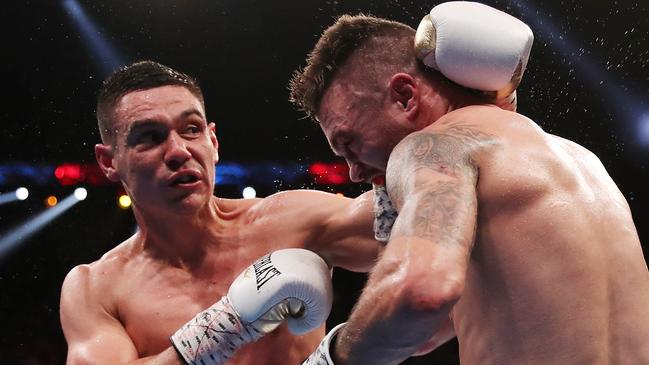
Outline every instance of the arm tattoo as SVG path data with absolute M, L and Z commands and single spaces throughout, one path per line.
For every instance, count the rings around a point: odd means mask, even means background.
M 403 206 L 404 201 L 416 196 L 416 210 L 409 212 L 409 223 L 402 233 L 452 244 L 460 244 L 465 237 L 462 233 L 466 228 L 467 223 L 474 224 L 477 210 L 476 187 L 478 175 L 478 168 L 472 157 L 477 152 L 493 144 L 493 137 L 465 125 L 454 125 L 442 132 L 421 131 L 406 137 L 397 147 L 391 158 L 387 176 L 391 183 L 389 194 L 398 206 Z M 417 176 L 434 176 L 439 174 L 449 177 L 432 180 L 421 180 Z
M 467 218 L 474 216 L 477 209 L 476 199 L 466 187 L 459 186 L 457 182 L 446 181 L 438 183 L 433 187 L 421 192 L 417 210 L 413 212 L 413 221 L 409 234 L 449 244 L 462 244 L 463 237 L 462 232 L 466 224 L 471 222 L 466 222 Z

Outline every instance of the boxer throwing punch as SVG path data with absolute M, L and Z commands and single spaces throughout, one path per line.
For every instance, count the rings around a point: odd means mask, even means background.
M 291 96 L 296 105 L 317 119 L 334 152 L 348 160 L 352 180 L 368 182 L 385 173 L 387 192 L 398 212 L 389 241 L 346 325 L 335 327 L 306 364 L 397 364 L 410 356 L 427 352 L 456 335 L 459 341 L 461 364 L 649 364 L 649 273 L 628 205 L 597 157 L 579 145 L 545 132 L 528 117 L 494 106 L 512 90 L 506 84 L 524 70 L 531 34 L 528 28 L 506 14 L 478 3 L 450 2 L 434 7 L 421 29 L 435 29 L 428 37 L 437 41 L 430 53 L 413 50 L 417 32 L 404 24 L 366 16 L 344 16 L 323 33 L 304 67 L 291 82 Z M 497 78 L 508 82 L 492 84 Z
M 373 203 L 371 192 L 352 199 L 316 191 L 292 191 L 279 193 L 264 199 L 224 199 L 213 196 L 218 147 L 214 124 L 207 122 L 201 89 L 191 77 L 154 62 L 144 61 L 127 66 L 107 79 L 98 96 L 97 114 L 102 140 L 95 148 L 98 163 L 109 180 L 122 183 L 132 200 L 139 231 L 92 263 L 76 267 L 66 276 L 61 293 L 61 323 L 68 345 L 67 364 L 224 364 L 233 365 L 253 364 L 283 365 L 303 361 L 324 335 L 323 323 L 332 302 L 328 294 L 329 266 L 338 266 L 357 271 L 367 271 L 374 263 L 378 249 L 372 233 Z M 303 249 L 317 252 L 324 260 Z

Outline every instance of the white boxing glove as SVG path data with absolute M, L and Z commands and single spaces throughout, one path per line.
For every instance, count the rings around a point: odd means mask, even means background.
M 426 65 L 439 71 L 450 80 L 462 86 L 480 91 L 492 98 L 494 103 L 506 109 L 516 110 L 516 97 L 515 90 L 518 86 L 527 65 L 533 41 L 533 33 L 525 23 L 510 15 L 481 3 L 462 1 L 451 1 L 436 6 L 422 20 L 415 35 L 415 51 L 418 58 Z
M 245 270 L 233 281 L 226 296 L 182 326 L 171 338 L 173 345 L 188 364 L 207 365 L 223 365 L 241 346 L 255 341 L 275 329 L 286 320 L 290 332 L 297 335 L 306 333 L 321 326 L 327 318 L 331 309 L 333 298 L 330 269 L 323 259 L 311 251 L 300 249 L 286 249 L 276 251 L 261 258 Z

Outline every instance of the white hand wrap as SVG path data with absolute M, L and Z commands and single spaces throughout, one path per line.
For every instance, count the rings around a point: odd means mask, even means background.
M 323 339 L 316 350 L 301 364 L 304 365 L 334 365 L 333 361 L 330 354 L 330 348 L 331 344 L 334 340 L 338 332 L 344 327 L 346 323 L 341 323 L 332 329 Z
M 532 31 L 527 25 L 510 15 L 480 3 L 463 1 L 451 1 L 436 6 L 422 20 L 417 30 L 415 41 L 415 50 L 418 58 L 426 65 L 439 71 L 450 80 L 465 87 L 481 91 L 491 97 L 495 103 L 506 109 L 514 110 L 516 106 L 515 89 L 519 84 L 527 64 L 533 41 Z
M 264 335 L 250 324 L 244 324 L 228 300 L 226 295 L 221 300 L 198 315 L 179 329 L 171 338 L 172 342 L 187 364 L 196 365 L 217 365 L 224 364 L 234 353 L 239 347 L 257 340 Z
M 275 329 L 283 322 L 287 322 L 289 331 L 298 335 L 306 333 L 322 325 L 329 314 L 333 299 L 333 292 L 329 267 L 318 255 L 310 251 L 301 249 L 285 249 L 274 252 L 259 259 L 240 274 L 233 282 L 227 294 L 218 302 L 192 319 L 171 336 L 172 343 L 188 364 L 209 365 L 221 365 L 231 357 L 237 349 L 244 345 L 255 341 Z
M 374 227 L 375 239 L 386 244 L 389 241 L 392 228 L 395 221 L 398 215 L 397 211 L 389 197 L 385 186 L 380 184 L 373 183 L 374 197 Z

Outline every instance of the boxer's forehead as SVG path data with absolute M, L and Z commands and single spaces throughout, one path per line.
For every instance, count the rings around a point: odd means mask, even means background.
M 316 117 L 323 129 L 333 127 L 337 124 L 344 122 L 349 112 L 353 109 L 356 104 L 355 99 L 359 95 L 350 89 L 349 85 L 339 82 L 332 82 L 323 95 L 321 99 Z
M 120 131 L 128 129 L 129 125 L 135 122 L 143 120 L 167 120 L 172 121 L 184 115 L 188 115 L 187 111 L 193 110 L 200 118 L 205 119 L 204 109 L 201 101 L 186 88 L 181 86 L 163 86 L 155 88 L 130 92 L 122 96 L 118 101 L 115 107 L 115 128 Z
M 363 88 L 355 86 L 351 83 L 335 80 L 326 91 L 321 99 L 316 117 L 322 129 L 330 143 L 335 139 L 335 134 L 341 132 L 349 132 L 363 127 L 366 117 L 373 115 L 373 113 L 368 113 L 368 108 L 376 107 L 376 95 Z
M 317 119 L 325 136 L 333 150 L 337 153 L 334 139 L 336 134 L 345 124 L 346 117 L 341 112 L 338 105 L 339 101 L 334 98 L 323 97 L 317 116 Z

